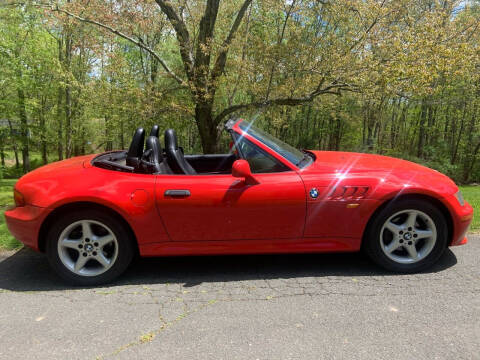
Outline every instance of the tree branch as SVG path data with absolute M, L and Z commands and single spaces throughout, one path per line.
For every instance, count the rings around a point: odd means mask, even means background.
M 313 101 L 318 95 L 328 94 L 341 95 L 341 91 L 354 91 L 353 86 L 345 83 L 334 83 L 322 89 L 318 88 L 304 97 L 298 97 L 280 98 L 243 104 L 239 104 L 228 107 L 215 117 L 214 121 L 217 126 L 223 118 L 239 110 L 242 110 L 254 108 L 261 108 L 276 105 L 296 106 L 305 103 Z
M 187 27 L 183 20 L 179 17 L 173 8 L 168 1 L 160 0 L 155 0 L 163 12 L 167 17 L 174 29 L 180 46 L 180 53 L 188 79 L 191 81 L 193 78 L 193 72 L 194 62 L 190 37 Z
M 234 98 L 237 91 L 244 64 L 246 56 L 248 41 L 249 29 L 251 12 L 253 7 L 249 7 L 249 11 L 247 15 L 245 29 L 243 38 L 244 44 L 243 42 L 241 60 L 240 66 L 237 72 L 235 84 L 233 89 L 231 93 L 228 97 L 228 105 L 231 106 Z
M 186 86 L 184 80 L 182 79 L 171 70 L 155 51 L 148 46 L 142 41 L 139 41 L 111 27 L 107 25 L 91 19 L 81 17 L 57 6 L 53 8 L 52 7 L 52 11 L 63 13 L 81 22 L 92 24 L 107 30 L 116 35 L 124 39 L 129 41 L 134 44 L 143 49 L 152 55 L 161 65 L 167 73 L 170 76 L 176 80 L 180 85 Z
M 210 55 L 210 51 L 207 51 L 207 48 L 211 46 L 211 42 L 213 35 L 214 30 L 219 8 L 219 0 L 207 0 L 205 11 L 201 19 L 199 27 L 198 40 L 195 53 L 195 58 L 196 66 L 209 65 Z
M 215 25 L 219 9 L 220 0 L 207 0 L 205 11 L 201 19 L 199 27 L 198 38 L 195 54 L 194 77 L 195 86 L 197 94 L 204 98 L 208 93 L 208 86 L 207 81 L 210 70 L 210 62 L 212 50 L 212 42 Z
M 358 44 L 362 42 L 379 21 L 381 16 L 379 15 L 381 14 L 377 14 L 377 16 L 373 19 L 372 23 L 368 26 L 364 33 L 360 36 L 361 37 L 350 46 L 349 51 L 352 51 Z M 380 8 L 383 8 L 384 4 L 385 4 L 385 0 L 383 0 L 380 5 Z M 354 11 L 358 12 L 358 10 L 354 9 Z
M 230 44 L 234 38 L 236 33 L 247 10 L 252 1 L 253 0 L 245 0 L 237 15 L 228 35 L 224 41 L 220 49 L 216 59 L 215 64 L 213 68 L 211 77 L 213 82 L 223 73 L 226 63 L 227 56 Z
M 290 17 L 292 11 L 295 5 L 295 0 L 293 0 L 290 5 L 286 13 L 285 20 L 284 20 L 281 32 L 278 34 L 277 45 L 278 47 L 283 41 L 283 40 L 287 23 Z M 272 64 L 270 72 L 268 85 L 265 97 L 265 101 L 268 101 L 270 95 L 275 67 L 277 66 L 278 61 L 277 56 L 275 56 L 274 63 Z

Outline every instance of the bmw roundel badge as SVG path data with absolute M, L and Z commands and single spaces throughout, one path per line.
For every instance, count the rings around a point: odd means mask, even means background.
M 316 199 L 318 197 L 319 193 L 317 189 L 316 188 L 312 188 L 310 191 L 310 196 L 312 199 Z

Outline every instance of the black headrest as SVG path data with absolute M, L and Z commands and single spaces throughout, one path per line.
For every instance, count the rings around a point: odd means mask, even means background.
M 135 133 L 134 135 L 127 154 L 127 157 L 135 157 L 139 159 L 142 157 L 143 153 L 144 146 L 145 132 L 143 128 L 138 128 Z
M 158 138 L 159 134 L 159 131 L 160 129 L 158 125 L 153 125 L 153 126 L 149 135 L 150 136 L 154 136 Z
M 167 129 L 165 132 L 164 136 L 165 140 L 165 148 L 175 150 L 179 148 L 178 147 L 177 139 L 175 131 L 172 129 Z
M 162 162 L 163 158 L 161 146 L 158 137 L 154 136 L 149 136 L 146 141 L 146 151 L 151 150 L 151 151 L 148 157 L 148 161 L 157 164 Z

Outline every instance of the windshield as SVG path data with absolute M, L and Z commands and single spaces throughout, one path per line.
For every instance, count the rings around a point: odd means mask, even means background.
M 307 153 L 304 153 L 289 145 L 265 132 L 256 127 L 250 123 L 246 121 L 242 120 L 239 125 L 241 129 L 279 154 L 292 163 L 299 167 L 302 167 L 310 162 L 311 158 Z

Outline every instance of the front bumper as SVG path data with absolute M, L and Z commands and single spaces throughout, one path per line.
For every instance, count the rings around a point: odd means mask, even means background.
M 8 229 L 13 236 L 27 246 L 39 252 L 39 234 L 42 223 L 50 211 L 49 209 L 30 205 L 20 207 L 16 207 L 5 212 L 5 218 Z
M 445 199 L 449 208 L 450 212 L 452 216 L 453 225 L 453 229 L 452 236 L 450 240 L 449 246 L 453 246 L 466 244 L 467 242 L 466 234 L 472 221 L 473 217 L 473 209 L 469 203 L 465 201 L 464 206 L 461 206 L 456 198 L 452 195 Z

